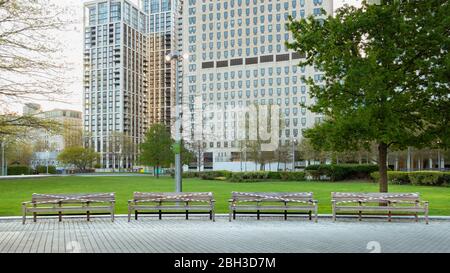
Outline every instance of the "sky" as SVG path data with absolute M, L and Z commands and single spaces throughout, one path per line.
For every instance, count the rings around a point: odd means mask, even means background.
M 62 42 L 64 46 L 62 52 L 63 57 L 70 67 L 70 72 L 66 73 L 67 82 L 66 86 L 66 90 L 70 94 L 59 98 L 59 99 L 65 102 L 45 101 L 40 100 L 34 102 L 41 104 L 43 110 L 49 110 L 57 108 L 76 110 L 82 111 L 82 98 L 83 88 L 82 84 L 83 64 L 83 26 L 82 22 L 83 18 L 83 3 L 89 0 L 50 0 L 54 3 L 63 8 L 70 8 L 71 19 L 75 21 L 75 23 L 69 27 L 69 30 L 63 33 L 55 34 L 55 38 Z M 358 5 L 362 0 L 335 0 L 334 2 L 335 8 L 339 7 L 344 4 L 349 4 Z M 12 110 L 21 113 L 22 111 L 22 104 L 11 105 Z M 130 0 L 137 4 L 139 0 Z

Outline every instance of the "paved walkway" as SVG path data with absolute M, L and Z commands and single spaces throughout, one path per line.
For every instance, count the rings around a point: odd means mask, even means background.
M 322 219 L 316 224 L 303 219 L 291 219 L 284 221 L 279 219 L 267 218 L 257 221 L 253 218 L 241 217 L 231 223 L 224 217 L 220 217 L 213 223 L 202 217 L 194 217 L 188 221 L 169 216 L 161 221 L 146 217 L 128 224 L 127 219 L 119 216 L 113 224 L 106 218 L 94 218 L 89 223 L 85 219 L 67 218 L 60 223 L 55 219 L 38 219 L 37 223 L 29 221 L 23 226 L 20 220 L 0 220 L 0 253 L 15 252 L 35 253 L 40 252 L 136 252 L 157 253 L 208 252 L 243 253 L 264 252 L 370 252 L 374 251 L 385 252 L 450 252 L 450 221 L 433 220 L 426 226 L 423 221 L 416 223 L 410 220 L 398 219 L 391 223 L 377 219 L 369 219 L 359 222 L 354 219 L 344 219 L 334 223 L 327 219 Z

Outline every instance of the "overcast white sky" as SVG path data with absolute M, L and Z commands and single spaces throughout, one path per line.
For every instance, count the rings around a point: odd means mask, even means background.
M 71 72 L 67 74 L 67 81 L 72 83 L 66 85 L 67 90 L 71 94 L 62 98 L 61 99 L 65 102 L 45 101 L 35 101 L 41 104 L 44 110 L 50 110 L 56 108 L 60 108 L 78 110 L 82 111 L 82 77 L 83 69 L 82 65 L 83 57 L 83 33 L 82 29 L 83 3 L 89 0 L 50 0 L 61 7 L 70 8 L 74 20 L 76 20 L 76 24 L 70 27 L 70 30 L 64 33 L 56 35 L 55 38 L 60 40 L 64 45 L 63 54 L 66 62 L 70 63 L 71 68 Z M 335 9 L 339 7 L 344 3 L 348 4 L 357 5 L 362 1 L 360 0 L 334 0 Z M 20 112 L 22 111 L 22 104 L 18 104 L 11 106 L 12 110 Z M 130 0 L 137 4 L 139 0 Z

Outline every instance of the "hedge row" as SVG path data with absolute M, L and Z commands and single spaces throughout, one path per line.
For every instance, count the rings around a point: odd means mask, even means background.
M 438 186 L 443 185 L 450 186 L 450 172 L 428 171 L 405 172 L 397 171 L 388 171 L 388 182 L 391 184 L 400 184 L 405 185 L 403 184 L 420 185 L 429 185 Z M 370 174 L 372 178 L 375 182 L 378 182 L 380 178 L 379 172 L 374 172 Z
M 337 181 L 355 179 L 371 179 L 371 174 L 379 169 L 377 165 L 369 164 L 321 164 L 319 165 L 311 165 L 305 168 L 306 173 L 311 176 L 312 180 L 320 180 L 324 177 L 332 181 Z
M 32 174 L 32 170 L 30 167 L 21 165 L 16 165 L 12 166 L 8 166 L 7 170 L 7 174 L 10 175 L 27 175 Z
M 20 175 L 41 174 L 46 174 L 47 172 L 47 166 L 38 166 L 33 170 L 31 167 L 22 165 L 11 165 L 13 166 L 8 166 L 8 175 Z M 57 174 L 57 171 L 55 166 L 48 166 L 48 173 L 51 174 Z
M 183 178 L 200 178 L 204 180 L 225 180 L 233 182 L 254 182 L 270 180 L 297 181 L 305 181 L 305 172 L 283 172 L 265 171 L 243 172 L 217 171 L 206 171 L 204 172 L 183 172 Z

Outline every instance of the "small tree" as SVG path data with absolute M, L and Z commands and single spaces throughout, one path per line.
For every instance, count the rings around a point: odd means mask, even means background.
M 173 160 L 173 155 L 172 146 L 173 142 L 169 131 L 165 125 L 161 124 L 153 124 L 150 128 L 146 134 L 144 142 L 140 146 L 140 160 L 141 164 L 149 166 L 153 166 L 157 176 L 159 179 L 159 171 L 160 167 L 166 167 L 170 165 Z
M 69 147 L 64 150 L 59 154 L 57 159 L 62 163 L 68 165 L 72 165 L 76 167 L 84 173 L 88 167 L 92 167 L 94 163 L 98 161 L 100 157 L 98 153 L 91 149 L 82 147 Z

